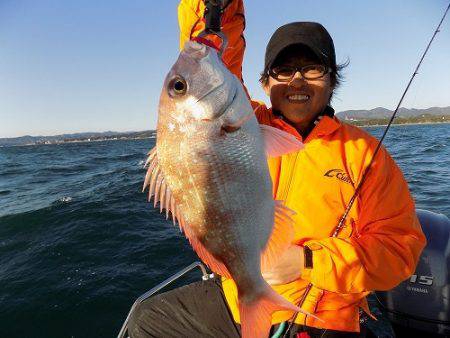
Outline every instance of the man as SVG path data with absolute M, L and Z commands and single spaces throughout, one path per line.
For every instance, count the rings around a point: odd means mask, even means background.
M 298 22 L 282 26 L 274 33 L 267 47 L 261 83 L 272 104 L 272 109 L 258 102 L 251 102 L 259 122 L 281 129 L 292 134 L 304 142 L 305 148 L 301 151 L 268 160 L 273 184 L 274 199 L 285 201 L 286 206 L 295 211 L 295 237 L 291 246 L 272 270 L 264 273 L 265 278 L 279 294 L 319 317 L 322 321 L 300 314 L 295 317 L 295 324 L 288 335 L 294 337 L 297 332 L 306 332 L 312 337 L 361 337 L 359 322 L 360 309 L 369 312 L 365 298 L 370 291 L 390 289 L 412 274 L 425 243 L 425 239 L 415 214 L 414 204 L 402 173 L 384 148 L 378 153 L 367 177 L 337 236 L 332 236 L 373 155 L 377 140 L 359 128 L 343 123 L 336 118 L 330 104 L 333 93 L 339 83 L 340 75 L 332 39 L 324 27 L 318 23 Z M 142 305 L 132 316 L 129 331 L 132 337 L 239 337 L 239 316 L 236 285 L 230 278 L 209 282 L 200 282 L 154 297 Z M 227 4 L 222 17 L 223 32 L 227 35 L 229 44 L 223 56 L 224 63 L 242 81 L 241 67 L 245 44 L 243 34 L 245 20 L 242 0 L 233 0 Z M 181 32 L 181 45 L 204 29 L 203 17 L 204 5 L 201 0 L 182 0 L 179 7 L 179 17 Z M 290 320 L 293 314 L 285 310 L 272 315 L 273 331 L 279 323 Z

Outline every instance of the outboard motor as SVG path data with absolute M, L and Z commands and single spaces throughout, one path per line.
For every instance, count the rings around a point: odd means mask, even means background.
M 427 331 L 431 334 L 445 336 L 450 335 L 450 219 L 444 215 L 422 210 L 417 210 L 417 214 L 428 242 L 421 256 L 414 275 L 393 289 L 385 292 L 377 292 L 376 294 L 390 321 L 397 327 L 413 330 Z

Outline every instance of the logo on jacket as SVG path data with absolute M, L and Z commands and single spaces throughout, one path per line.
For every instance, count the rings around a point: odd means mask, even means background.
M 341 169 L 331 169 L 324 174 L 324 176 L 329 177 L 335 177 L 340 180 L 346 183 L 353 184 L 353 183 L 347 173 L 346 173 Z

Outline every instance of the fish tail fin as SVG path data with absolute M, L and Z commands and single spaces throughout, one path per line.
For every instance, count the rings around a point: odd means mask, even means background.
M 263 291 L 259 297 L 249 302 L 241 299 L 239 304 L 242 338 L 267 338 L 272 324 L 271 319 L 272 315 L 275 311 L 286 310 L 296 312 L 305 312 L 291 303 L 277 293 L 264 281 Z

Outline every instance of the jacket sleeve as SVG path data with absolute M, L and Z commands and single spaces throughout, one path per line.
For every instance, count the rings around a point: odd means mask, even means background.
M 388 153 L 382 148 L 373 164 L 362 187 L 359 198 L 359 219 L 353 228 L 353 232 L 350 238 L 330 238 L 308 241 L 304 245 L 311 249 L 313 265 L 311 269 L 305 268 L 302 272 L 302 278 L 309 281 L 315 286 L 332 292 L 347 293 L 357 293 L 367 291 L 391 289 L 410 276 L 414 271 L 421 252 L 426 244 L 426 240 L 416 215 L 414 204 L 406 182 L 400 170 Z
M 228 69 L 242 81 L 242 65 L 245 46 L 245 40 L 243 34 L 245 26 L 244 6 L 242 0 L 232 0 L 227 5 L 222 16 L 222 31 L 227 37 L 228 41 L 228 45 L 223 55 L 223 60 Z M 185 42 L 196 36 L 204 30 L 205 24 L 203 17 L 205 8 L 204 1 L 200 0 L 181 0 L 178 9 L 178 16 L 180 31 L 180 49 L 183 49 Z M 213 42 L 220 44 L 220 39 L 216 37 L 212 37 Z

